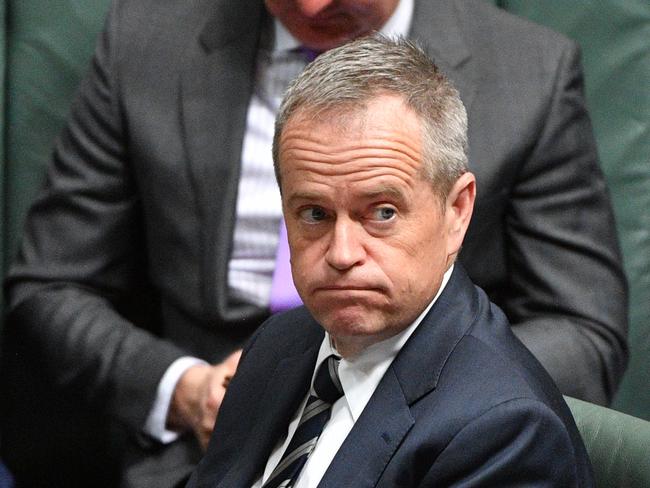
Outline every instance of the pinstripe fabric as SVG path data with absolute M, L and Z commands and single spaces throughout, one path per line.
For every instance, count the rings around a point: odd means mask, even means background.
M 307 62 L 304 52 L 293 49 L 278 51 L 261 50 L 258 56 L 255 87 L 247 112 L 247 124 L 242 153 L 242 165 L 239 184 L 232 255 L 229 265 L 228 283 L 233 296 L 263 307 L 268 305 L 275 262 L 281 218 L 281 203 L 273 169 L 271 150 L 275 118 L 285 90 L 290 82 L 303 70 Z

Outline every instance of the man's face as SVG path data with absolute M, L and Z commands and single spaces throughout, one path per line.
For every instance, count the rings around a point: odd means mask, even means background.
M 333 115 L 314 120 L 299 112 L 291 118 L 282 133 L 279 150 L 283 206 L 288 232 L 294 281 L 301 298 L 317 320 L 333 337 L 339 352 L 345 356 L 353 355 L 369 345 L 394 335 L 408 326 L 424 309 L 439 288 L 443 275 L 461 244 L 473 203 L 474 180 L 472 174 L 463 175 L 442 206 L 430 183 L 423 175 L 421 125 L 419 118 L 396 96 L 382 95 L 369 102 L 367 107 L 344 117 Z M 464 204 L 469 206 L 469 215 L 459 213 L 456 207 L 462 181 L 470 183 Z
M 341 45 L 350 40 L 369 34 L 375 30 L 379 30 L 390 17 L 394 10 L 399 0 L 265 0 L 266 8 L 274 17 L 278 18 L 291 34 L 308 47 L 320 51 L 324 51 Z

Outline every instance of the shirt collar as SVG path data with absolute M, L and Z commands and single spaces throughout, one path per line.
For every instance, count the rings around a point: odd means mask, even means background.
M 343 388 L 345 401 L 355 422 L 362 412 L 391 363 L 434 304 L 446 286 L 453 271 L 453 264 L 445 273 L 438 291 L 432 300 L 411 325 L 399 333 L 385 340 L 372 345 L 353 358 L 341 360 L 338 371 L 340 380 Z M 312 378 L 312 386 L 316 371 L 323 361 L 332 354 L 340 356 L 332 344 L 330 335 L 326 332 L 320 348 Z
M 400 0 L 394 12 L 379 32 L 387 37 L 407 36 L 411 26 L 414 8 L 414 0 Z M 290 51 L 300 47 L 301 43 L 294 37 L 289 32 L 277 18 L 274 18 L 274 27 L 275 31 L 273 51 Z

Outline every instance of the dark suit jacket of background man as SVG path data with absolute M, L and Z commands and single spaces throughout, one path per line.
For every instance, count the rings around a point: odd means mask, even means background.
M 498 487 L 514 486 L 579 487 L 594 486 L 588 457 L 572 418 L 557 389 L 542 367 L 513 335 L 505 317 L 469 279 L 460 265 L 456 267 L 445 290 L 391 364 L 318 486 L 368 488 L 473 486 Z M 206 455 L 187 488 L 250 487 L 262 473 L 276 442 L 284 438 L 290 421 L 309 389 L 324 330 L 303 307 L 266 321 L 247 349 L 226 397 Z
M 174 359 L 188 353 L 216 362 L 245 341 L 268 312 L 227 298 L 227 267 L 232 238 L 241 149 L 261 27 L 268 20 L 260 0 L 207 0 L 187 1 L 115 0 L 88 77 L 83 83 L 67 126 L 56 146 L 47 185 L 30 213 L 21 254 L 8 275 L 9 311 L 3 371 L 3 458 L 23 477 L 48 473 L 47 487 L 71 472 L 83 483 L 87 477 L 96 483 L 111 470 L 111 454 L 94 455 L 94 447 L 108 435 L 114 456 L 124 456 L 123 432 L 138 433 L 152 404 L 160 377 Z M 609 204 L 582 95 L 582 80 L 575 46 L 562 37 L 476 1 L 427 1 L 416 1 L 412 32 L 456 84 L 469 113 L 470 166 L 479 181 L 476 211 L 460 258 L 471 276 L 507 314 L 517 334 L 550 371 L 565 393 L 603 403 L 610 399 L 626 363 L 626 292 Z M 164 448 L 142 436 L 132 436 L 126 454 L 129 477 L 148 480 L 157 473 L 163 480 L 145 482 L 158 488 L 176 472 L 187 472 L 199 455 L 190 437 Z M 53 385 L 66 394 L 49 394 Z

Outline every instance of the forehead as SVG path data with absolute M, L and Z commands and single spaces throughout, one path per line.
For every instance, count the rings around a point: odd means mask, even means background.
M 289 156 L 295 156 L 294 152 L 302 147 L 302 143 L 314 143 L 323 148 L 349 145 L 354 146 L 366 142 L 386 148 L 403 145 L 403 150 L 417 151 L 419 156 L 421 152 L 423 127 L 419 116 L 407 106 L 400 96 L 391 94 L 381 94 L 363 102 L 346 103 L 336 104 L 328 108 L 300 108 L 289 117 L 279 137 L 278 155 L 281 161 Z
M 422 176 L 422 129 L 419 117 L 396 96 L 386 95 L 372 99 L 363 106 L 341 107 L 315 114 L 308 111 L 299 112 L 290 118 L 281 135 L 278 154 L 283 185 L 291 181 L 292 186 L 302 186 L 310 182 L 332 185 L 370 181 L 388 183 L 404 183 L 412 186 L 413 180 Z

